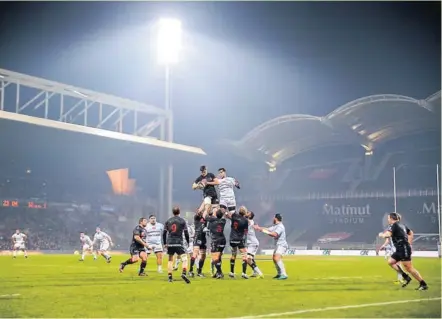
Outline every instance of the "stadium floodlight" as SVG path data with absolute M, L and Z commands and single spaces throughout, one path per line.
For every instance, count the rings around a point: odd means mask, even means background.
M 181 21 L 176 19 L 167 18 L 163 18 L 159 20 L 158 28 L 157 41 L 157 55 L 158 63 L 164 65 L 169 65 L 177 63 L 179 58 L 179 54 L 181 50 L 182 44 L 182 28 Z

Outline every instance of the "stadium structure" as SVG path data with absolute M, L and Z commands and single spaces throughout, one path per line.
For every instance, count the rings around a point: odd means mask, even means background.
M 441 101 L 441 91 L 421 100 L 410 97 L 391 94 L 367 96 L 350 102 L 321 117 L 304 114 L 293 114 L 281 116 L 270 120 L 254 128 L 238 141 L 227 143 L 233 147 L 236 153 L 247 158 L 263 160 L 272 169 L 299 154 L 327 146 L 354 145 L 360 146 L 368 155 L 383 144 L 402 137 L 428 131 L 440 131 Z
M 385 226 L 385 214 L 395 210 L 404 214 L 405 221 L 423 235 L 420 240 L 435 248 L 440 230 L 438 211 L 440 200 L 437 190 L 437 166 L 440 162 L 441 124 L 441 91 L 423 99 L 418 99 L 401 95 L 388 94 L 367 96 L 350 102 L 323 116 L 300 114 L 285 115 L 270 120 L 254 128 L 238 141 L 223 141 L 223 145 L 258 168 L 251 177 L 245 177 L 244 189 L 241 200 L 254 210 L 261 213 L 262 223 L 269 222 L 275 210 L 286 215 L 290 243 L 296 247 L 316 246 L 346 248 L 345 242 L 352 246 L 363 247 L 374 247 L 376 234 Z

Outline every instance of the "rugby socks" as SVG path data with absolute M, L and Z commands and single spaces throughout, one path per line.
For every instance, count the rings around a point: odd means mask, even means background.
M 140 273 L 144 273 L 147 263 L 146 261 L 142 261 L 140 267 L 139 273 L 142 274 Z
M 130 257 L 129 259 L 122 263 L 121 265 L 125 266 L 124 267 L 130 264 L 133 264 L 134 263 Z
M 230 272 L 233 273 L 234 273 L 235 263 L 235 259 L 230 259 Z
M 13 257 L 16 258 L 17 252 L 15 249 L 13 252 Z
M 85 253 L 83 252 L 81 256 L 81 260 L 84 260 L 85 258 Z
M 281 275 L 281 270 L 277 262 L 273 261 L 276 269 L 277 271 L 277 275 Z
M 397 264 L 398 272 L 404 279 L 408 277 L 408 274 L 406 274 L 399 264 Z
M 283 260 L 279 260 L 277 263 L 280 270 L 280 274 L 284 276 L 287 276 L 285 269 L 285 267 L 282 261 Z
M 202 271 L 205 261 L 204 259 L 200 259 L 199 261 L 198 274 L 201 274 L 202 272 Z
M 245 260 L 243 260 L 242 265 L 242 273 L 245 274 L 247 270 L 247 261 Z
M 190 267 L 189 271 L 192 272 L 193 272 L 193 270 L 195 262 L 195 257 L 192 256 L 191 259 L 190 263 Z
M 215 264 L 215 266 L 217 270 L 218 274 L 222 274 L 221 263 L 220 259 L 218 259 Z
M 211 263 L 211 269 L 212 275 L 214 272 L 215 268 L 215 264 L 216 262 L 212 260 Z
M 172 273 L 169 272 L 168 275 L 168 279 L 170 283 L 172 280 Z

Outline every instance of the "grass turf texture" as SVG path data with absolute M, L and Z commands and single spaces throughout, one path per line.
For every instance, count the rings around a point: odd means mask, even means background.
M 273 264 L 267 257 L 260 257 L 257 263 L 266 275 L 265 279 L 231 279 L 227 277 L 223 280 L 194 278 L 189 286 L 179 279 L 179 272 L 174 272 L 175 283 L 167 283 L 167 273 L 156 274 L 156 262 L 150 256 L 147 269 L 149 277 L 137 277 L 138 265 L 129 265 L 121 275 L 118 271 L 119 262 L 127 258 L 122 255 L 115 255 L 111 264 L 106 264 L 103 257 L 95 261 L 89 255 L 84 263 L 78 261 L 78 255 L 39 255 L 24 259 L 22 255 L 16 259 L 6 256 L 0 256 L 0 317 L 26 317 L 151 318 L 185 318 L 208 317 L 229 318 L 247 316 L 275 314 L 303 310 L 426 298 L 441 298 L 441 259 L 427 258 L 415 258 L 414 263 L 431 288 L 427 291 L 415 291 L 417 284 L 415 280 L 405 289 L 393 283 L 397 275 L 387 266 L 383 257 L 342 257 L 328 256 L 310 257 L 292 256 L 284 258 L 289 278 L 285 281 L 272 280 L 275 271 Z M 441 318 L 441 299 L 435 300 L 359 308 L 333 310 L 274 316 L 283 318 L 308 317 L 392 318 L 409 317 Z M 226 275 L 229 271 L 229 262 L 225 259 L 222 265 Z M 236 263 L 236 273 L 240 275 L 241 261 Z M 210 264 L 206 263 L 205 268 L 206 273 L 210 271 Z

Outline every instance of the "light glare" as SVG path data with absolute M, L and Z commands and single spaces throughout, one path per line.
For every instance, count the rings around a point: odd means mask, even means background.
M 173 64 L 177 63 L 179 58 L 179 54 L 181 50 L 182 42 L 182 30 L 181 21 L 174 19 L 160 19 L 158 27 L 157 42 L 157 55 L 158 63 L 163 64 Z

